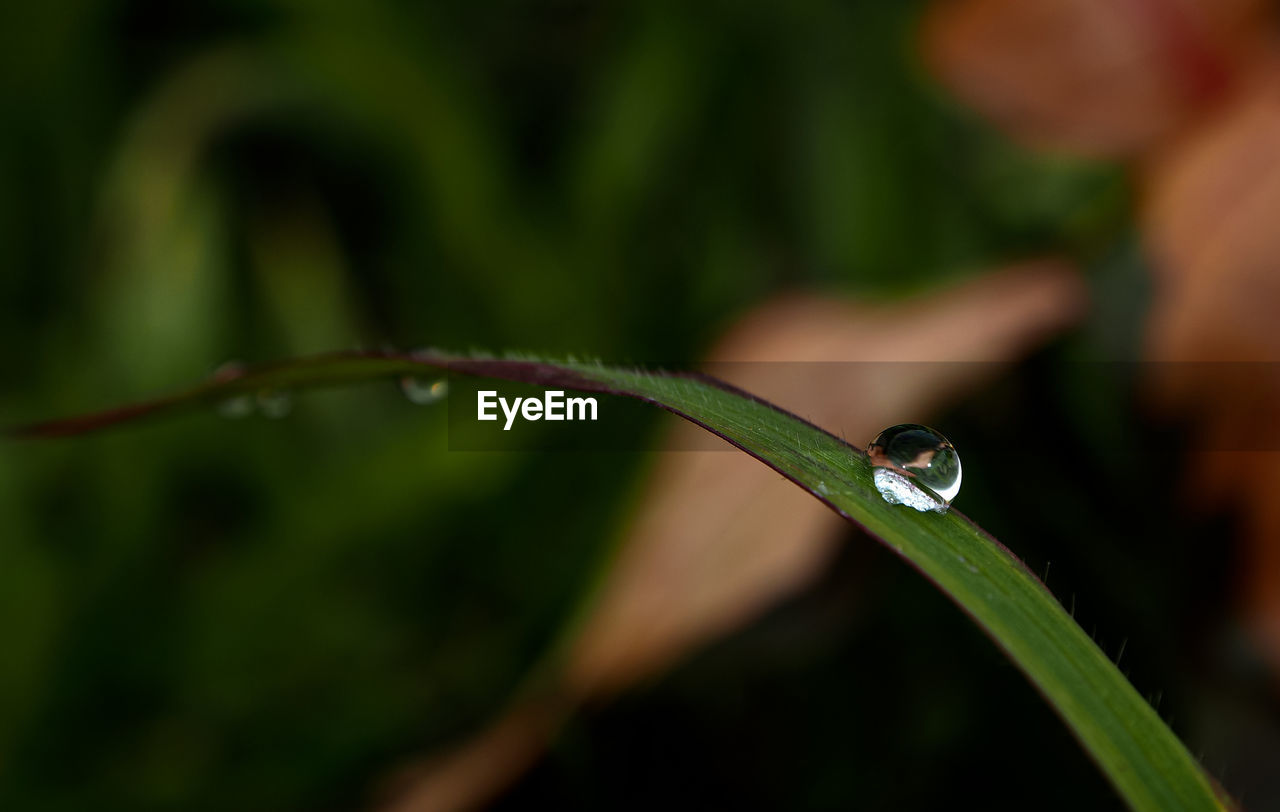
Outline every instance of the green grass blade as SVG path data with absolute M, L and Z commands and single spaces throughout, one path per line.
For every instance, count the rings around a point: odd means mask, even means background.
M 177 395 L 130 407 L 26 427 L 11 433 L 16 436 L 45 437 L 83 433 L 127 421 L 265 390 L 286 390 L 392 376 L 437 374 L 445 370 L 548 386 L 633 397 L 661 406 L 711 431 L 765 463 L 886 544 L 947 594 L 1001 647 L 1063 719 L 1131 808 L 1138 810 L 1207 810 L 1231 808 L 1231 803 L 1162 720 L 1046 588 L 1015 556 L 959 512 L 923 513 L 884 502 L 872 483 L 872 469 L 864 453 L 809 423 L 741 391 L 705 377 L 621 369 L 592 364 L 477 358 L 423 352 L 406 355 L 391 353 L 345 353 L 302 359 L 219 376 Z

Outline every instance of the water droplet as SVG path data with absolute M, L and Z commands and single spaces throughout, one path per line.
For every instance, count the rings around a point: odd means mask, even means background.
M 442 400 L 448 394 L 448 383 L 445 378 L 432 380 L 405 376 L 400 379 L 399 384 L 403 393 L 410 402 L 419 405 L 428 405 Z
M 277 419 L 287 416 L 292 411 L 292 397 L 288 392 L 280 390 L 265 389 L 258 392 L 255 398 L 257 408 L 266 418 Z
M 247 417 L 253 413 L 254 409 L 253 401 L 249 395 L 238 395 L 221 400 L 217 407 L 218 413 L 225 418 L 236 419 Z
M 903 424 L 884 429 L 872 442 L 867 451 L 874 468 L 874 483 L 884 499 L 891 504 L 904 504 L 917 510 L 944 513 L 959 491 L 961 482 L 961 464 L 954 447 L 943 435 L 927 427 L 916 424 Z

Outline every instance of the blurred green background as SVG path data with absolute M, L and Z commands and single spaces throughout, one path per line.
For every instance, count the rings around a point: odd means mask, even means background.
M 451 3 L 258 1 L 171 3 L 110 1 L 9 5 L 1 14 L 0 238 L 4 246 L 0 419 L 8 423 L 105 406 L 190 382 L 231 359 L 253 362 L 356 346 L 512 349 L 691 367 L 732 318 L 773 292 L 799 286 L 890 301 L 1031 252 L 1066 251 L 1086 263 L 1096 300 L 1091 322 L 943 418 L 966 463 L 962 507 L 1039 571 L 1051 560 L 1050 585 L 1113 655 L 1127 638 L 1122 666 L 1224 783 L 1256 809 L 1279 803 L 1277 700 L 1228 616 L 1230 528 L 1224 518 L 1185 519 L 1173 504 L 1179 440 L 1147 427 L 1131 405 L 1132 369 L 1091 362 L 1134 359 L 1148 284 L 1130 228 L 1126 181 L 1116 169 L 1023 153 L 945 99 L 913 62 L 911 38 L 920 3 L 536 2 Z M 389 384 L 304 395 L 285 420 L 197 415 L 81 439 L 0 448 L 0 809 L 342 809 L 363 807 L 403 761 L 461 740 L 494 716 L 555 641 L 605 561 L 647 465 L 643 454 L 447 453 L 445 409 L 412 406 Z M 987 808 L 1111 809 L 1119 802 L 1055 716 L 963 615 L 893 557 L 855 534 L 821 584 L 613 705 L 574 716 L 545 759 L 498 802 L 499 808 L 940 808 L 979 798 Z M 1048 462 L 1027 466 L 1026 448 L 1042 449 Z

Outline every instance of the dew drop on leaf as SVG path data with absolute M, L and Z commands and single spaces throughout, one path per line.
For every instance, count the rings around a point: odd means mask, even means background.
M 399 384 L 402 392 L 409 401 L 417 405 L 427 405 L 435 403 L 443 399 L 448 394 L 448 383 L 446 379 L 424 379 L 411 376 L 400 377 Z
M 883 430 L 870 444 L 868 451 L 874 469 L 874 483 L 884 499 L 891 504 L 903 504 L 920 511 L 945 512 L 960 489 L 962 472 L 959 457 L 951 443 L 938 432 L 920 424 L 900 424 Z

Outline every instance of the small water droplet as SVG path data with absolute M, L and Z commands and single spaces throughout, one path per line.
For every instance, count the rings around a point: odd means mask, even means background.
M 292 397 L 287 391 L 270 389 L 265 389 L 258 392 L 255 398 L 256 406 L 263 416 L 272 419 L 278 419 L 287 416 L 292 410 Z
M 254 410 L 253 399 L 248 395 L 239 395 L 223 399 L 217 406 L 218 413 L 225 418 L 234 419 L 245 418 L 252 414 Z
M 402 392 L 409 401 L 417 405 L 427 405 L 438 402 L 448 394 L 448 383 L 446 379 L 425 379 L 408 376 L 400 377 L 399 384 Z
M 904 504 L 917 510 L 945 513 L 960 488 L 962 471 L 959 457 L 951 443 L 940 433 L 919 424 L 901 424 L 883 430 L 868 447 L 868 454 L 874 467 L 874 483 L 884 499 L 891 504 Z

